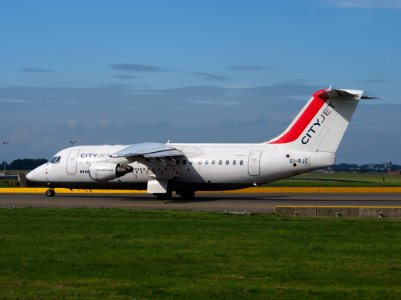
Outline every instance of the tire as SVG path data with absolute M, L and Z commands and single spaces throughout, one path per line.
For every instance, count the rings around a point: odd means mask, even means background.
M 180 196 L 183 199 L 187 200 L 191 200 L 193 199 L 195 195 L 195 191 L 193 190 L 187 189 L 189 190 L 182 190 L 177 192 Z
M 54 197 L 55 195 L 55 191 L 50 189 L 45 192 L 47 193 L 45 193 L 47 197 Z
M 164 193 L 154 194 L 157 198 L 159 200 L 168 200 L 172 198 L 172 192 L 170 191 L 171 192 Z

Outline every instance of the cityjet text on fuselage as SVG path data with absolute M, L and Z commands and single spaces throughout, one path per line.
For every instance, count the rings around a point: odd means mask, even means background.
M 109 154 L 103 153 L 81 153 L 80 156 L 82 158 L 95 158 L 93 159 L 108 158 L 109 156 Z

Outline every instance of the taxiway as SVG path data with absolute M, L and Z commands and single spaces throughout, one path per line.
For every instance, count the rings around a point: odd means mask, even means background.
M 47 197 L 41 194 L 14 194 L 0 194 L 0 207 L 41 207 L 54 208 L 58 207 L 69 208 L 117 208 L 147 210 L 194 210 L 198 211 L 263 212 L 273 212 L 276 206 L 367 206 L 371 207 L 375 206 L 386 207 L 401 207 L 401 193 L 368 194 L 364 193 L 341 194 L 337 193 L 333 194 L 323 194 L 315 193 L 309 194 L 279 193 L 260 193 L 256 194 L 242 193 L 203 193 L 197 193 L 196 198 L 191 200 L 184 200 L 178 197 L 165 201 L 161 201 L 148 194 L 63 194 L 59 193 L 56 197 Z

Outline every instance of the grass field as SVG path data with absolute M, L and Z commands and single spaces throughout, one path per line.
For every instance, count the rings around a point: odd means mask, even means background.
M 125 210 L 94 209 L 0 209 L 0 299 L 67 299 L 71 298 L 90 299 L 134 299 L 161 298 L 270 299 L 401 299 L 401 222 L 397 220 L 362 219 L 314 219 L 282 218 L 271 215 L 249 215 L 244 216 L 194 212 L 145 212 Z
M 290 178 L 281 180 L 267 184 L 266 186 L 283 187 L 401 187 L 401 175 L 391 175 L 379 173 L 359 173 L 341 172 L 329 173 L 313 172 L 311 173 L 303 174 Z
M 5 187 L 15 187 L 19 186 L 17 180 L 0 180 L 0 188 Z

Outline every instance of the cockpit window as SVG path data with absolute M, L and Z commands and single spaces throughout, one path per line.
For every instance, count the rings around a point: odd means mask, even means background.
M 58 164 L 60 161 L 61 157 L 60 156 L 57 156 L 53 157 L 50 161 L 50 163 L 54 164 Z

